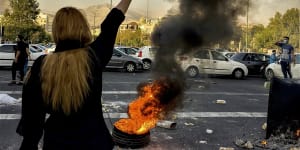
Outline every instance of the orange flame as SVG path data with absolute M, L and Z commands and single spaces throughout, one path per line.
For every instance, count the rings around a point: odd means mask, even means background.
M 300 129 L 297 129 L 296 132 L 296 137 L 300 137 Z
M 164 90 L 161 90 L 161 86 L 159 82 L 155 82 L 151 84 L 148 84 L 142 88 L 143 94 L 140 96 L 135 100 L 129 104 L 128 109 L 128 117 L 130 118 L 125 119 L 121 119 L 114 124 L 115 127 L 123 132 L 130 134 L 136 134 L 138 135 L 147 133 L 148 131 L 156 126 L 156 122 L 158 121 L 160 113 L 161 113 L 163 109 L 163 105 L 159 102 L 158 95 Z
M 266 140 L 262 140 L 261 143 L 264 147 L 265 146 L 267 145 L 267 141 Z

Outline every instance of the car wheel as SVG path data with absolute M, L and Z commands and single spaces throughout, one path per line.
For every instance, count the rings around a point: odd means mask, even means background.
M 233 71 L 233 77 L 237 79 L 242 79 L 244 77 L 244 73 L 242 69 L 237 69 Z
M 131 62 L 127 62 L 129 63 L 126 63 L 125 68 L 127 72 L 131 72 L 130 73 L 135 71 L 136 69 L 135 64 Z
M 193 67 L 189 67 L 186 71 L 186 73 L 188 77 L 192 77 L 193 78 L 198 76 L 199 72 L 199 71 L 197 67 L 191 66 Z
M 272 69 L 268 69 L 265 75 L 267 80 L 269 81 L 274 77 L 274 73 Z
M 143 69 L 147 70 L 151 69 L 151 62 L 148 60 L 144 60 L 143 63 Z

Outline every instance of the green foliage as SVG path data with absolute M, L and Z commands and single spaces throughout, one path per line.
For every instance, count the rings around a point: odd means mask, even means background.
M 5 28 L 5 33 L 4 38 L 13 41 L 19 33 L 20 34 L 21 34 L 30 41 L 33 42 L 41 42 L 45 40 L 49 40 L 49 36 L 42 27 L 37 24 L 36 21 L 38 14 L 40 13 L 39 4 L 36 0 L 10 0 L 10 4 L 11 10 L 7 10 L 4 12 L 4 16 L 1 21 Z
M 264 48 L 268 49 L 273 48 L 277 48 L 274 44 L 275 42 L 280 40 L 284 36 L 289 36 L 290 38 L 290 44 L 291 44 L 295 47 L 299 48 L 300 29 L 299 28 L 300 24 L 299 9 L 293 8 L 288 10 L 283 14 L 277 12 L 274 17 L 270 18 L 270 22 L 269 23 L 265 28 L 261 28 L 261 29 L 257 31 L 252 31 L 258 29 L 254 27 L 253 27 L 250 32 L 251 32 L 250 36 L 254 39 L 255 46 L 251 48 L 256 49 L 260 49 Z

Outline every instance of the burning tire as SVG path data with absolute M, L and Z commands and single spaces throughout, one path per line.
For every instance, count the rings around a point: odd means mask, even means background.
M 120 147 L 125 148 L 132 148 L 132 149 L 145 147 L 146 146 L 149 144 L 150 140 L 150 132 L 148 132 L 144 134 L 139 135 L 135 134 L 131 134 L 125 133 L 115 127 L 113 129 L 112 136 L 115 143 L 117 145 Z

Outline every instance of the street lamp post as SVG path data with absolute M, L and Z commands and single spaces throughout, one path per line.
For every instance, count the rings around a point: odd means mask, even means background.
M 147 0 L 147 8 L 146 12 L 147 10 L 146 15 L 146 23 L 148 23 L 149 17 L 149 0 Z
M 248 49 L 248 37 L 249 23 L 248 13 L 249 11 L 249 0 L 247 0 L 247 4 L 246 17 L 247 22 L 246 29 L 246 49 L 249 53 L 251 51 L 249 50 Z
M 111 0 L 110 7 L 111 10 L 112 8 L 112 0 Z

